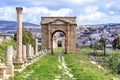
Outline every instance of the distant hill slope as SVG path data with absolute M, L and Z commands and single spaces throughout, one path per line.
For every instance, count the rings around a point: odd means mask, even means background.
M 15 30 L 16 28 L 16 22 L 14 21 L 8 21 L 0 20 L 0 30 Z M 22 26 L 34 26 L 32 27 L 36 26 L 40 26 L 39 25 L 31 23 L 25 22 L 21 23 L 24 25 Z
M 107 27 L 107 26 L 111 27 L 115 27 L 120 26 L 120 23 L 107 23 L 105 24 L 100 24 L 88 25 L 84 25 L 86 26 L 90 26 L 103 27 Z

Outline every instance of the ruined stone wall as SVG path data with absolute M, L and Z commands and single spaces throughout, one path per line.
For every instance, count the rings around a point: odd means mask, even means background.
M 53 48 L 52 45 L 53 47 L 52 41 L 53 39 L 52 38 L 54 33 L 57 32 L 62 32 L 64 33 L 66 38 L 65 39 L 65 47 L 66 53 L 73 52 L 77 51 L 76 50 L 76 37 L 75 33 L 76 23 L 76 17 L 42 17 L 41 20 L 42 34 L 42 47 L 45 48 L 46 48 L 50 51 L 48 52 L 52 52 Z

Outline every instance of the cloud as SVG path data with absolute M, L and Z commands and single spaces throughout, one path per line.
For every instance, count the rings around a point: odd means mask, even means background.
M 41 22 L 40 21 L 40 17 L 43 16 L 69 16 L 72 12 L 72 10 L 68 8 L 62 8 L 58 10 L 49 10 L 48 8 L 44 7 L 32 7 L 28 8 L 24 7 L 23 14 L 24 18 L 22 19 L 25 21 L 32 20 L 32 22 L 37 23 Z
M 81 15 L 78 16 L 78 18 L 79 22 L 77 23 L 88 24 L 95 24 L 97 22 L 98 23 L 102 21 L 103 21 L 103 19 L 107 16 L 103 13 L 98 11 L 97 12 L 89 14 Z
M 80 3 L 86 3 L 94 1 L 95 0 L 66 0 L 67 2 L 79 4 Z
M 98 7 L 96 6 L 87 6 L 84 10 L 84 12 L 88 14 L 96 12 L 98 9 Z
M 77 17 L 77 21 L 78 25 L 81 24 L 92 24 L 103 23 L 116 22 L 120 22 L 120 4 L 119 6 L 120 0 L 87 0 L 51 0 L 38 0 L 32 1 L 34 0 L 1 0 L 2 4 L 0 6 L 0 19 L 3 20 L 12 20 L 16 21 L 16 12 L 15 7 L 18 6 L 22 6 L 24 8 L 23 11 L 23 21 L 28 22 L 36 23 L 39 24 L 41 16 L 75 16 Z
M 109 15 L 110 14 L 112 15 L 116 13 L 113 11 L 109 11 Z
M 63 8 L 61 9 L 57 10 L 59 11 L 53 10 L 55 11 L 50 11 L 50 16 L 70 16 L 68 15 L 72 13 L 72 10 L 68 8 Z
M 120 23 L 119 18 L 120 20 L 120 15 L 116 14 L 117 13 L 113 10 L 112 12 L 112 10 L 108 10 L 108 12 L 107 12 L 103 10 L 102 12 L 98 6 L 87 6 L 87 8 L 86 6 L 82 12 L 81 10 L 81 12 L 77 19 L 79 25 L 90 24 L 95 24 L 110 23 Z
M 106 16 L 106 14 L 102 12 L 100 12 L 98 7 L 96 6 L 87 6 L 84 10 L 82 15 L 81 13 L 78 17 L 78 23 L 85 24 L 91 24 L 95 22 L 95 23 L 98 22 L 98 23 L 102 21 L 102 18 L 103 20 Z
M 8 7 L 0 7 L 0 19 L 3 20 L 9 20 L 7 19 L 11 20 L 15 20 L 16 19 L 15 14 L 16 14 L 15 9 L 15 8 L 10 6 Z
M 112 7 L 116 8 L 119 8 L 120 6 L 119 4 L 120 2 L 119 0 L 117 1 L 111 0 L 113 1 L 108 1 L 108 3 L 104 3 L 105 7 L 105 8 L 109 9 L 110 8 L 114 8 Z
M 68 8 L 62 8 L 58 10 L 51 10 L 45 7 L 32 7 L 26 8 L 28 7 L 23 7 L 23 12 L 22 13 L 23 17 L 23 21 L 28 22 L 36 23 L 39 24 L 40 22 L 40 17 L 43 16 L 69 16 L 72 12 L 72 10 Z M 16 21 L 16 12 L 15 7 L 11 7 L 10 6 L 6 7 L 1 7 L 0 10 L 0 16 L 1 20 L 11 20 Z

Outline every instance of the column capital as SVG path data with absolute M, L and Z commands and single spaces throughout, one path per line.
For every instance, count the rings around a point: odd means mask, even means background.
M 21 7 L 16 7 L 17 14 L 22 14 L 22 12 L 23 8 Z

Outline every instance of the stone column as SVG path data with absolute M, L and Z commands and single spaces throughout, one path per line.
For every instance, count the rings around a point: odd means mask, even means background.
M 32 59 L 32 46 L 31 45 L 27 45 L 27 59 L 30 60 Z
M 5 49 L 5 59 L 6 71 L 7 74 L 14 74 L 14 70 L 13 61 L 13 46 L 7 46 Z
M 24 63 L 23 59 L 22 58 L 22 12 L 23 8 L 21 7 L 16 7 L 17 15 L 17 54 L 16 63 L 20 65 Z
M 38 56 L 38 41 L 39 40 L 35 39 L 35 56 Z
M 24 63 L 26 63 L 26 45 L 23 45 L 22 50 L 22 55 Z
M 31 55 L 33 59 L 35 57 L 34 52 L 34 48 L 32 46 L 31 51 Z

